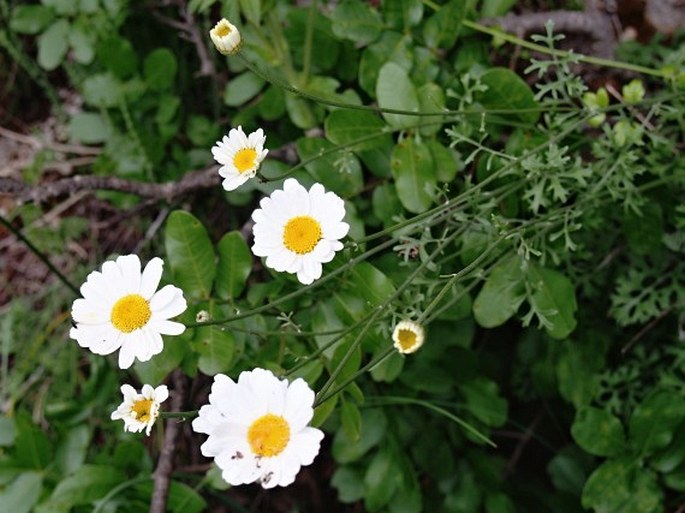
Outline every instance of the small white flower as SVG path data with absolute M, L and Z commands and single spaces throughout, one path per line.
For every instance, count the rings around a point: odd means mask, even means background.
M 395 327 L 392 336 L 394 342 L 394 346 L 400 353 L 407 354 L 415 352 L 423 345 L 425 338 L 424 328 L 418 323 L 408 320 L 402 320 Z
M 232 485 L 237 485 L 259 482 L 265 489 L 292 484 L 301 467 L 311 464 L 319 452 L 323 431 L 307 426 L 313 415 L 314 393 L 303 379 L 299 378 L 290 383 L 286 380 L 280 380 L 267 370 L 258 368 L 240 373 L 237 383 L 225 375 L 217 374 L 214 379 L 208 404 L 199 409 L 199 415 L 191 424 L 196 432 L 208 434 L 209 438 L 201 446 L 202 455 L 214 458 L 217 465 L 222 471 L 222 478 Z
M 234 190 L 248 180 L 254 177 L 261 163 L 268 153 L 264 146 L 266 139 L 262 129 L 258 129 L 247 136 L 240 126 L 230 130 L 228 136 L 224 136 L 211 150 L 216 161 L 222 166 L 219 170 L 219 174 L 224 178 L 222 185 L 225 190 L 230 191 Z
M 70 332 L 70 337 L 76 340 L 81 347 L 88 348 L 95 354 L 106 355 L 120 349 L 118 362 L 121 369 L 129 368 L 137 357 L 141 361 L 146 361 L 163 350 L 163 335 L 179 335 L 186 329 L 183 324 L 167 320 L 182 313 L 187 307 L 182 290 L 170 284 L 156 292 L 164 269 L 161 258 L 152 258 L 141 274 L 141 263 L 138 255 L 127 255 L 104 263 L 101 271 L 92 271 L 80 289 L 83 298 L 76 299 L 72 306 L 72 317 L 75 325 Z
M 237 28 L 224 18 L 222 18 L 210 31 L 210 37 L 217 50 L 224 55 L 231 55 L 237 53 L 240 49 L 242 42 L 241 36 Z
M 266 257 L 266 266 L 280 272 L 296 273 L 299 281 L 306 286 L 322 276 L 322 263 L 330 262 L 343 245 L 339 240 L 347 235 L 350 226 L 342 220 L 345 216 L 345 202 L 333 192 L 326 192 L 321 184 L 314 184 L 308 191 L 294 179 L 290 178 L 285 181 L 283 190 L 276 190 L 268 197 L 261 200 L 260 207 L 253 212 L 252 219 L 256 222 L 253 228 L 254 238 L 253 253 L 257 256 Z
M 168 398 L 168 390 L 165 385 L 161 385 L 154 389 L 148 384 L 143 385 L 141 393 L 137 393 L 133 387 L 127 384 L 123 384 L 120 389 L 123 395 L 124 399 L 120 406 L 111 415 L 112 420 L 124 420 L 124 431 L 139 432 L 145 429 L 148 436 L 159 414 L 160 404 Z

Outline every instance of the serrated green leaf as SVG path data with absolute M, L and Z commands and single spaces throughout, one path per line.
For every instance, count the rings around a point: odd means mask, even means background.
M 233 231 L 224 235 L 217 246 L 219 256 L 215 284 L 215 290 L 218 296 L 223 299 L 238 298 L 245 287 L 246 281 L 251 272 L 252 266 L 252 255 L 247 245 L 239 231 Z
M 576 412 L 575 418 L 571 428 L 571 433 L 576 443 L 586 451 L 597 456 L 618 456 L 625 450 L 626 444 L 625 436 L 621 422 L 608 411 L 592 407 L 584 407 Z
M 510 258 L 496 265 L 491 272 L 473 304 L 473 312 L 476 320 L 482 327 L 493 328 L 503 324 L 514 315 L 524 300 L 526 294 L 524 278 L 524 274 L 521 268 L 520 261 L 516 258 Z
M 380 107 L 388 109 L 395 109 L 416 112 L 420 111 L 419 99 L 415 88 L 411 80 L 407 71 L 401 66 L 393 62 L 387 62 L 380 68 L 376 86 L 376 95 Z M 421 117 L 397 114 L 383 113 L 383 117 L 387 121 L 389 125 L 395 128 L 404 128 L 413 126 L 419 123 Z
M 411 213 L 421 213 L 429 209 L 433 202 L 437 182 L 434 162 L 430 150 L 425 144 L 415 142 L 412 137 L 408 137 L 397 143 L 392 153 L 391 162 L 391 167 L 398 196 L 402 204 Z
M 216 272 L 216 265 L 213 247 L 206 229 L 198 219 L 188 212 L 178 210 L 171 213 L 167 221 L 165 232 L 165 246 L 175 284 L 183 289 L 187 296 L 196 299 L 208 299 Z

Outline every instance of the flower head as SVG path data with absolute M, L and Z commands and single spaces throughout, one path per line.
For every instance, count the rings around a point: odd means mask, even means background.
M 123 384 L 120 389 L 123 395 L 124 399 L 120 406 L 111 415 L 112 420 L 124 420 L 124 431 L 139 432 L 145 429 L 148 436 L 159 414 L 159 410 L 160 404 L 168 398 L 168 390 L 165 385 L 161 385 L 154 389 L 148 384 L 143 385 L 141 393 L 137 393 L 133 387 L 127 384 Z
M 415 322 L 408 320 L 402 320 L 395 327 L 392 336 L 394 342 L 394 346 L 400 353 L 409 354 L 418 350 L 423 344 L 425 339 L 425 335 L 423 326 Z
M 258 482 L 265 488 L 288 485 L 293 482 L 301 467 L 311 464 L 319 451 L 324 432 L 308 426 L 313 416 L 314 393 L 303 379 L 299 378 L 290 383 L 286 380 L 280 380 L 267 370 L 258 368 L 240 373 L 237 383 L 222 374 L 216 374 L 209 398 L 209 403 L 199 410 L 199 415 L 191 424 L 196 432 L 208 434 L 209 438 L 201 446 L 202 455 L 215 458 L 215 462 L 222 471 L 222 478 L 232 485 L 237 485 Z
M 218 51 L 224 55 L 231 55 L 235 54 L 239 51 L 242 44 L 241 36 L 237 28 L 224 18 L 222 18 L 210 31 L 210 37 Z
M 119 349 L 119 366 L 123 369 L 129 368 L 136 358 L 144 362 L 163 350 L 163 340 L 161 335 L 179 335 L 186 329 L 183 324 L 167 320 L 182 313 L 188 308 L 181 289 L 168 284 L 157 292 L 163 269 L 163 261 L 159 258 L 152 258 L 141 274 L 141 263 L 138 255 L 126 255 L 104 263 L 101 271 L 92 271 L 80 289 L 83 298 L 76 299 L 72 306 L 72 317 L 75 324 L 70 333 L 70 337 L 76 340 L 81 347 L 88 348 L 95 354 L 106 355 Z
M 258 129 L 247 136 L 240 125 L 237 129 L 230 129 L 228 136 L 223 137 L 211 150 L 216 161 L 223 166 L 219 169 L 219 173 L 224 179 L 222 184 L 225 190 L 230 191 L 237 188 L 255 175 L 261 163 L 268 153 L 264 146 L 266 139 L 262 129 Z
M 293 178 L 285 180 L 283 190 L 276 190 L 267 198 L 261 199 L 260 208 L 253 211 L 252 218 L 255 222 L 253 230 L 254 236 L 254 244 L 251 249 L 255 255 L 266 258 L 266 265 L 279 272 L 296 273 L 299 281 L 306 286 L 322 276 L 322 264 L 331 261 L 343 245 L 339 240 L 347 234 L 350 228 L 348 224 L 342 221 L 345 216 L 345 202 L 333 192 L 326 192 L 321 184 L 314 184 L 308 191 Z

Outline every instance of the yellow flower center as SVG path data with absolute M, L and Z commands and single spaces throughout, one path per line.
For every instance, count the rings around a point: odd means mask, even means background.
M 224 37 L 230 34 L 231 30 L 230 26 L 223 20 L 222 20 L 216 25 L 215 30 L 217 32 L 215 32 L 218 37 Z
M 151 316 L 151 310 L 148 301 L 138 294 L 130 294 L 119 299 L 112 308 L 111 315 L 111 321 L 115 328 L 125 333 L 129 333 L 146 325 Z
M 278 455 L 284 450 L 288 443 L 290 438 L 290 430 L 289 425 L 283 417 L 271 414 L 267 414 L 255 420 L 250 426 L 247 435 L 248 441 L 253 452 L 260 457 L 269 457 Z
M 413 331 L 406 329 L 399 329 L 398 335 L 399 343 L 403 350 L 408 350 L 412 348 L 416 344 L 417 336 Z
M 234 159 L 234 164 L 237 169 L 241 174 L 250 170 L 254 168 L 257 157 L 257 151 L 253 148 L 245 148 L 240 150 L 235 154 Z
M 151 399 L 142 399 L 137 401 L 132 405 L 131 410 L 136 413 L 136 420 L 145 423 L 149 422 L 151 419 L 151 409 L 153 402 Z
M 322 238 L 322 232 L 320 222 L 309 216 L 298 216 L 290 219 L 287 223 L 284 230 L 283 239 L 284 245 L 292 251 L 298 254 L 305 254 L 311 252 Z

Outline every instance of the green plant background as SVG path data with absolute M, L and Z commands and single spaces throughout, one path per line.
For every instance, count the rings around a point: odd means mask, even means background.
M 135 194 L 100 190 L 96 199 L 127 215 L 128 238 L 104 245 L 91 211 L 71 208 L 50 223 L 41 221 L 53 204 L 15 204 L 6 220 L 78 285 L 108 257 L 135 251 L 145 260 L 157 255 L 166 261 L 164 280 L 182 288 L 190 307 L 179 319 L 191 327 L 181 336 L 167 339 L 163 353 L 123 374 L 110 359 L 84 353 L 68 336 L 72 290 L 48 276 L 36 291 L 10 298 L 0 317 L 0 506 L 14 512 L 146 511 L 153 487 L 151 478 L 164 432 L 161 420 L 149 439 L 125 432 L 108 417 L 120 400 L 120 382 L 160 384 L 179 367 L 190 384 L 189 410 L 203 404 L 212 375 L 265 367 L 287 378 L 304 377 L 318 393 L 314 423 L 327 433 L 316 465 L 302 471 L 325 498 L 315 501 L 301 484 L 263 499 L 256 487 L 228 490 L 218 471 L 199 456 L 200 438 L 184 422 L 168 503 L 169 511 L 304 511 L 507 513 L 519 512 L 676 513 L 685 505 L 685 356 L 683 331 L 685 230 L 683 132 L 685 47 L 677 34 L 668 42 L 622 44 L 616 56 L 628 66 L 555 51 L 564 40 L 551 29 L 520 49 L 518 65 L 508 66 L 513 46 L 474 21 L 510 12 L 514 0 L 422 2 L 418 0 L 314 2 L 304 6 L 281 0 L 195 0 L 151 5 L 123 0 L 47 0 L 31 3 L 0 1 L 0 77 L 11 63 L 18 77 L 3 116 L 49 112 L 70 145 L 100 150 L 78 173 L 155 183 L 176 182 L 193 171 L 212 167 L 210 148 L 231 126 L 265 130 L 271 155 L 260 169 L 266 180 L 253 180 L 231 194 L 216 188 L 150 204 Z M 260 197 L 279 187 L 286 175 L 308 185 L 319 182 L 345 199 L 350 233 L 344 249 L 310 288 L 261 266 L 248 249 L 246 222 Z M 405 358 L 391 349 L 392 326 L 404 317 L 421 320 L 428 332 L 424 348 Z M 238 24 L 245 44 L 239 57 L 222 57 L 212 49 L 207 33 L 220 14 Z M 56 150 L 42 147 L 21 174 L 26 183 L 39 188 Z M 614 74 L 618 95 L 605 101 L 587 77 L 595 70 Z M 69 250 L 75 243 L 89 248 L 85 255 Z M 195 323 L 200 311 L 209 313 L 209 322 Z

